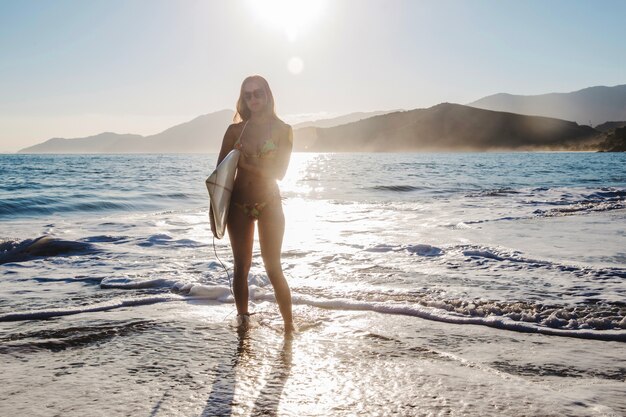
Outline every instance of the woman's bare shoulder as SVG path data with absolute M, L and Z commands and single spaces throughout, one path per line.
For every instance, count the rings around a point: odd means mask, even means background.
M 229 130 L 234 132 L 238 132 L 242 129 L 245 124 L 244 120 L 240 122 L 236 123 L 233 123 L 229 125 L 227 130 Z
M 290 125 L 286 123 L 280 119 L 277 119 L 276 124 L 276 126 L 281 133 L 286 134 L 292 129 L 291 125 Z
M 287 129 L 291 128 L 291 125 L 288 124 L 283 121 L 284 120 L 278 119 L 278 121 L 280 124 L 282 126 Z
M 292 126 L 286 123 L 279 119 L 278 119 L 276 124 L 277 124 L 280 139 L 281 143 L 284 141 L 288 141 L 292 143 L 293 143 L 293 135 Z
M 236 138 L 238 137 L 242 130 L 244 125 L 244 122 L 241 122 L 237 123 L 233 123 L 228 126 L 226 130 L 225 137 L 230 138 L 228 139 Z

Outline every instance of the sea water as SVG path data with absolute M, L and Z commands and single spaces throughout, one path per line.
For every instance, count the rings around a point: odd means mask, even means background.
M 0 411 L 35 415 L 355 415 L 623 415 L 626 411 L 626 155 L 603 153 L 485 153 L 329 154 L 295 153 L 281 188 L 286 221 L 282 265 L 292 290 L 296 320 L 302 331 L 292 339 L 283 340 L 272 290 L 263 267 L 257 240 L 249 278 L 254 327 L 242 335 L 232 326 L 234 306 L 230 290 L 232 262 L 228 238 L 213 241 L 208 222 L 208 196 L 203 182 L 215 166 L 216 155 L 0 155 L 0 353 L 3 365 Z

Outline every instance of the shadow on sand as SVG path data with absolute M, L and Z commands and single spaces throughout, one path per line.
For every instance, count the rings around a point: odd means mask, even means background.
M 232 416 L 233 408 L 238 405 L 235 401 L 235 391 L 237 383 L 237 368 L 245 366 L 254 355 L 249 330 L 238 329 L 238 345 L 230 363 L 226 362 L 220 364 L 216 370 L 217 376 L 213 384 L 212 389 L 201 416 L 205 417 L 214 416 Z M 260 389 L 259 394 L 249 415 L 254 416 L 276 416 L 283 390 L 291 372 L 292 360 L 292 337 L 285 337 L 281 350 L 276 357 L 272 359 L 271 373 L 266 380 L 264 386 Z

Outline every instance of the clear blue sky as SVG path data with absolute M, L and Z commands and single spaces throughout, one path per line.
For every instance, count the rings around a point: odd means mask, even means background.
M 532 94 L 575 91 L 589 86 L 626 84 L 626 1 L 510 1 L 326 0 L 319 9 L 307 10 L 317 2 L 292 0 L 281 3 L 299 5 L 305 12 L 271 0 L 263 12 L 253 0 L 204 1 L 190 0 L 81 1 L 0 0 L 0 152 L 11 152 L 53 137 L 79 137 L 105 132 L 151 134 L 203 114 L 234 106 L 242 79 L 253 72 L 266 76 L 272 86 L 280 115 L 293 122 L 309 114 L 314 118 L 361 111 L 427 107 L 446 101 L 464 104 L 493 93 Z M 289 60 L 297 62 L 290 71 Z

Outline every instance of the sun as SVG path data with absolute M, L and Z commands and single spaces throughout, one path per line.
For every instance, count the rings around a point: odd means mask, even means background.
M 321 16 L 326 8 L 327 0 L 249 0 L 248 2 L 258 18 L 265 22 L 268 26 L 282 30 L 287 38 L 291 42 L 295 42 L 302 33 L 306 31 L 315 20 Z
M 288 65 L 288 70 L 293 74 L 298 74 L 302 72 L 304 65 L 303 61 L 301 58 L 297 57 L 294 57 L 290 58 L 287 65 Z

